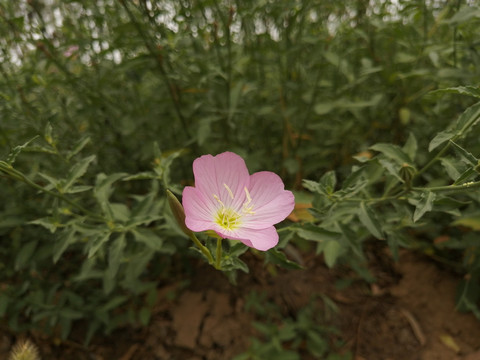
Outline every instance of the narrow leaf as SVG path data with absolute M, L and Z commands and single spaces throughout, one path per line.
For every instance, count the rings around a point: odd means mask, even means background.
M 477 176 L 478 174 L 475 170 L 474 168 L 470 168 L 466 170 L 455 180 L 455 181 L 453 185 L 459 185 L 464 183 Z
M 468 227 L 476 231 L 480 231 L 480 213 L 475 213 L 473 214 L 467 215 L 463 217 L 456 220 L 452 223 L 453 225 L 462 226 Z
M 332 170 L 324 174 L 321 178 L 319 183 L 320 185 L 327 194 L 332 194 L 334 191 L 337 182 L 335 172 Z
M 25 244 L 20 250 L 17 255 L 15 259 L 15 264 L 14 266 L 15 270 L 19 270 L 25 267 L 25 266 L 30 260 L 32 256 L 33 255 L 38 243 L 38 241 L 34 240 Z
M 90 137 L 85 137 L 81 139 L 80 139 L 74 147 L 67 155 L 67 159 L 70 159 L 81 151 L 90 141 L 91 140 Z
M 388 158 L 396 161 L 399 165 L 408 164 L 412 165 L 412 161 L 408 156 L 399 146 L 391 144 L 385 143 L 378 143 L 370 147 L 370 149 L 380 152 Z
M 282 267 L 282 268 L 289 269 L 302 269 L 301 265 L 295 262 L 288 259 L 284 253 L 279 251 L 276 249 L 272 249 L 267 252 L 266 253 L 266 260 L 269 262 Z
M 472 86 L 460 86 L 458 87 L 454 87 L 436 90 L 435 91 L 431 91 L 430 94 L 434 94 L 439 93 L 439 94 L 448 93 L 452 93 L 456 94 L 472 96 L 473 97 L 480 98 L 480 88 Z
M 413 133 L 411 132 L 405 144 L 402 149 L 407 155 L 410 159 L 412 161 L 414 161 L 417 153 L 418 146 L 417 141 Z
M 95 160 L 96 156 L 92 155 L 85 158 L 84 158 L 77 163 L 71 168 L 63 186 L 63 192 L 68 192 L 69 188 L 74 184 L 74 182 L 85 174 L 91 162 Z
M 89 258 L 93 257 L 102 246 L 109 240 L 111 233 L 109 232 L 107 233 L 101 233 L 97 235 L 97 236 L 90 240 L 91 245 L 89 247 L 88 253 L 87 257 Z
M 38 138 L 38 136 L 35 136 L 22 145 L 21 145 L 14 147 L 7 157 L 6 161 L 9 165 L 13 165 L 15 161 L 17 156 L 19 155 L 21 151 L 27 147 L 31 142 Z
M 426 213 L 432 210 L 433 206 L 433 203 L 436 197 L 436 193 L 429 191 L 425 191 L 422 195 L 420 200 L 416 207 L 413 217 L 413 221 L 416 222 Z
M 342 237 L 340 233 L 327 230 L 311 225 L 312 226 L 305 226 L 301 228 L 296 229 L 297 234 L 302 238 L 310 241 L 321 242 L 331 240 L 335 241 Z
M 440 132 L 433 138 L 429 144 L 428 151 L 430 152 L 432 151 L 440 145 L 448 141 L 454 137 L 455 136 L 455 132 L 451 130 L 446 130 L 441 132 Z
M 461 136 L 470 130 L 470 128 L 474 126 L 480 119 L 480 101 L 465 110 L 460 116 L 457 123 L 455 128 L 457 132 L 457 136 Z
M 126 242 L 125 233 L 121 233 L 118 237 L 113 240 L 110 246 L 109 252 L 108 263 L 108 267 L 105 273 L 104 280 L 104 290 L 105 294 L 109 294 L 115 286 L 115 278 L 117 274 L 124 255 L 124 249 L 126 246 Z
M 337 260 L 343 252 L 343 251 L 342 247 L 340 243 L 336 241 L 328 241 L 324 247 L 323 249 L 324 257 L 326 263 L 329 268 L 333 267 L 335 264 Z
M 53 262 L 56 263 L 68 247 L 70 245 L 74 243 L 77 239 L 75 235 L 75 231 L 72 227 L 68 231 L 64 232 L 60 238 L 60 239 L 55 242 L 54 247 Z
M 475 166 L 478 164 L 478 159 L 469 152 L 454 142 L 455 141 L 450 140 L 450 144 L 452 145 L 454 150 L 459 157 L 460 157 L 462 161 L 468 165 Z
M 381 225 L 372 209 L 362 201 L 360 204 L 358 215 L 361 222 L 369 231 L 372 235 L 378 239 L 383 239 L 384 237 L 382 231 Z

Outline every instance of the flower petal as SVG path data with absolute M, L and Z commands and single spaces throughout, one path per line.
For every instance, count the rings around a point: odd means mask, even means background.
M 209 155 L 205 155 L 198 158 L 193 162 L 193 168 L 195 179 L 195 187 L 206 196 L 214 198 L 214 194 L 227 208 L 239 209 L 245 200 L 245 194 L 244 189 L 249 183 L 249 175 L 248 170 L 244 161 L 239 155 L 231 152 L 225 152 L 215 156 Z
M 227 238 L 240 241 L 246 245 L 254 248 L 258 250 L 265 251 L 270 249 L 277 245 L 279 239 L 278 234 L 275 227 L 271 226 L 264 229 L 256 229 L 240 228 L 236 230 L 226 237 Z M 220 236 L 224 236 L 221 233 Z
M 252 214 L 246 214 L 243 219 L 243 226 L 253 229 L 260 229 L 268 227 L 277 223 L 285 219 L 294 209 L 295 201 L 293 193 L 284 189 L 284 184 L 279 176 L 272 172 L 263 171 L 255 173 L 250 176 L 250 184 L 248 188 L 252 200 L 251 204 L 253 205 Z
M 182 194 L 182 202 L 184 209 L 186 218 L 185 219 L 185 225 L 191 230 L 197 232 L 208 230 L 214 227 L 213 221 L 214 217 L 213 215 L 217 209 L 218 203 L 211 197 L 205 197 L 203 193 L 194 187 L 185 187 Z

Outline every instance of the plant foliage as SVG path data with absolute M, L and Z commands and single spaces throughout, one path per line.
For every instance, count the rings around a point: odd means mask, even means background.
M 302 214 L 281 228 L 280 246 L 264 255 L 265 261 L 291 269 L 299 267 L 281 250 L 304 240 L 314 245 L 329 266 L 346 263 L 372 282 L 362 246 L 367 240 L 388 246 L 395 257 L 402 246 L 419 250 L 467 275 L 459 291 L 458 308 L 479 314 L 480 251 L 476 233 L 480 228 L 478 180 L 480 149 L 478 141 L 480 62 L 478 48 L 480 8 L 472 1 L 420 0 L 416 1 L 362 0 L 330 1 L 156 0 L 14 1 L 0 0 L 0 145 L 0 315 L 15 332 L 36 326 L 68 337 L 74 321 L 87 321 L 86 341 L 99 329 L 107 332 L 125 324 L 148 324 L 151 306 L 156 302 L 156 285 L 175 276 L 187 258 L 204 256 L 192 250 L 189 237 L 177 224 L 167 204 L 166 191 L 179 196 L 184 185 L 192 182 L 191 161 L 202 154 L 234 151 L 245 158 L 251 172 L 268 169 L 281 175 L 288 187 L 297 190 L 298 206 L 312 202 L 311 214 Z M 247 249 L 226 242 L 221 264 L 233 282 L 237 270 L 249 271 L 240 257 Z M 199 240 L 214 254 L 215 244 L 201 235 Z

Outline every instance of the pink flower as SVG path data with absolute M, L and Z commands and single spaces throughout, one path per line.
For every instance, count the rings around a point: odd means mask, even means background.
M 280 177 L 274 173 L 266 171 L 258 172 L 250 175 L 243 159 L 238 155 L 231 152 L 225 152 L 216 156 L 206 155 L 197 158 L 193 163 L 193 169 L 195 180 L 195 187 L 185 187 L 183 194 L 183 204 L 186 216 L 185 223 L 190 230 L 197 232 L 212 230 L 223 238 L 239 240 L 248 246 L 264 251 L 274 247 L 278 242 L 278 233 L 273 225 L 283 220 L 290 214 L 294 207 L 294 198 L 293 193 L 284 189 L 284 185 Z

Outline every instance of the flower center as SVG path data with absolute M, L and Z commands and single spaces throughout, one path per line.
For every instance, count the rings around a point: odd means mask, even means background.
M 231 208 L 227 208 L 220 198 L 216 194 L 212 194 L 215 199 L 221 206 L 218 210 L 215 216 L 215 222 L 222 227 L 227 230 L 233 230 L 237 228 L 241 225 L 241 219 L 244 215 L 249 214 L 251 215 L 256 213 L 253 211 L 254 205 L 252 203 L 252 199 L 249 192 L 246 186 L 244 189 L 246 197 L 246 200 L 243 204 L 241 209 L 239 209 L 239 212 Z M 234 195 L 232 191 L 227 184 L 223 184 L 227 191 L 229 196 L 233 201 Z
M 217 213 L 215 218 L 215 222 L 222 227 L 227 230 L 233 230 L 239 227 L 241 215 L 236 212 L 232 209 L 230 208 L 226 208 L 222 207 Z

